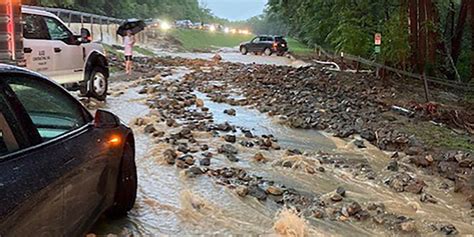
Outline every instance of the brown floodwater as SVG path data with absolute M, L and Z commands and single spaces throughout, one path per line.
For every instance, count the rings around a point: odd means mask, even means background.
M 287 157 L 284 151 L 261 151 L 271 161 L 267 163 L 256 163 L 251 158 L 258 151 L 254 148 L 245 148 L 238 145 L 240 162 L 233 163 L 220 156 L 213 158 L 211 168 L 224 167 L 237 167 L 245 169 L 249 174 L 254 174 L 299 191 L 322 195 L 330 192 L 341 186 L 347 190 L 347 198 L 365 204 L 370 202 L 383 203 L 388 211 L 415 219 L 418 230 L 417 235 L 440 235 L 427 227 L 430 222 L 445 222 L 453 224 L 461 234 L 474 234 L 474 222 L 467 204 L 462 196 L 438 188 L 440 183 L 449 181 L 425 175 L 413 169 L 413 174 L 423 179 L 428 185 L 426 190 L 438 200 L 437 205 L 419 202 L 419 195 L 408 193 L 396 193 L 382 182 L 389 173 L 386 168 L 391 156 L 369 145 L 367 149 L 357 149 L 349 142 L 334 138 L 314 130 L 306 130 L 292 129 L 282 125 L 273 119 L 251 108 L 226 105 L 211 102 L 204 93 L 194 92 L 198 97 L 203 99 L 206 107 L 210 108 L 216 123 L 228 122 L 239 127 L 245 127 L 257 135 L 272 134 L 277 138 L 282 148 L 297 148 L 310 154 L 306 156 Z M 270 201 L 262 202 L 250 196 L 242 198 L 231 190 L 218 184 L 211 178 L 204 175 L 193 178 L 186 177 L 181 170 L 163 163 L 162 152 L 170 146 L 163 143 L 156 143 L 154 139 L 144 134 L 142 127 L 133 126 L 136 137 L 136 159 L 139 178 L 138 197 L 135 207 L 126 218 L 115 220 L 101 218 L 90 232 L 99 235 L 109 234 L 142 236 L 171 235 L 179 236 L 200 235 L 226 236 L 231 235 L 261 235 L 276 236 L 283 234 L 294 236 L 396 236 L 401 234 L 374 224 L 371 220 L 362 222 L 321 220 L 314 218 L 304 218 Z M 147 95 L 138 94 L 140 87 L 136 87 L 134 83 L 120 82 L 111 85 L 114 96 L 108 100 L 106 107 L 118 115 L 127 123 L 133 123 L 134 119 L 142 117 L 154 122 L 156 117 L 146 105 Z M 364 161 L 371 165 L 379 178 L 369 181 L 356 177 L 345 169 L 337 169 L 325 165 L 326 171 L 310 174 L 301 169 L 285 168 L 277 165 L 281 160 L 290 159 L 296 160 L 301 168 L 307 165 L 319 165 L 318 161 L 310 155 L 322 150 L 331 156 L 349 160 Z M 205 132 L 193 133 L 198 142 L 210 144 L 212 153 L 224 141 Z M 169 134 L 180 129 L 170 129 L 162 124 L 156 124 L 157 128 Z M 224 114 L 223 110 L 233 107 L 238 113 L 235 117 Z M 177 68 L 173 79 L 178 79 L 188 71 Z

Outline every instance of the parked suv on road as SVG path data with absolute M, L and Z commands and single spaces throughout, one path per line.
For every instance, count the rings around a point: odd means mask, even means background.
M 91 42 L 91 33 L 86 29 L 81 29 L 81 35 L 76 35 L 56 16 L 48 12 L 27 7 L 20 7 L 16 1 L 8 0 L 4 3 L 6 7 L 0 6 L 0 17 L 5 15 L 7 19 L 14 19 L 9 21 L 0 21 L 0 62 L 24 66 L 32 70 L 43 74 L 60 84 L 67 86 L 78 85 L 82 95 L 96 98 L 104 101 L 107 95 L 109 71 L 108 64 L 103 48 L 101 44 Z M 4 13 L 1 9 L 7 9 Z M 1 29 L 7 29 L 6 33 Z
M 269 56 L 275 53 L 279 56 L 283 56 L 288 50 L 288 45 L 285 39 L 281 36 L 257 36 L 249 42 L 242 43 L 240 46 L 240 52 L 244 55 L 248 54 L 249 52 L 254 53 L 263 53 L 268 56 Z

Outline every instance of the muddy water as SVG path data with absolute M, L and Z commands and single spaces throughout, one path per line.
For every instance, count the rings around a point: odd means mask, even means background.
M 203 100 L 206 107 L 208 107 L 214 116 L 214 121 L 217 123 L 223 123 L 227 122 L 238 127 L 249 129 L 251 129 L 252 133 L 259 136 L 271 134 L 277 138 L 279 143 L 283 148 L 292 149 L 298 149 L 308 151 L 331 151 L 336 148 L 335 144 L 329 139 L 321 133 L 313 130 L 296 129 L 292 129 L 286 126 L 280 124 L 272 118 L 254 109 L 238 106 L 233 106 L 212 102 L 204 93 L 198 92 L 193 93 L 199 98 Z M 230 108 L 235 109 L 237 116 L 230 116 L 222 112 Z
M 229 62 L 251 64 L 265 64 L 274 65 L 285 66 L 289 65 L 297 67 L 301 66 L 305 66 L 309 64 L 299 60 L 293 60 L 286 57 L 271 56 L 255 55 L 244 55 L 240 54 L 236 49 L 232 51 L 220 52 L 219 54 L 225 62 Z M 192 59 L 202 59 L 211 60 L 216 53 L 174 53 L 159 51 L 154 52 L 160 56 L 165 56 L 178 57 Z
M 112 234 L 123 235 L 132 233 L 136 236 L 164 235 L 237 235 L 276 235 L 280 233 L 314 236 L 363 236 L 398 235 L 400 234 L 375 225 L 372 221 L 361 222 L 321 220 L 313 218 L 304 219 L 287 210 L 282 211 L 281 207 L 271 202 L 260 202 L 252 197 L 241 198 L 232 191 L 217 184 L 207 176 L 200 176 L 196 178 L 187 178 L 176 167 L 163 165 L 160 159 L 162 151 L 170 147 L 166 144 L 157 144 L 138 127 L 134 127 L 137 146 L 137 165 L 139 177 L 138 199 L 135 207 L 126 218 L 118 220 L 101 219 L 90 232 L 100 235 Z M 330 156 L 366 162 L 371 165 L 377 175 L 376 179 L 370 181 L 356 177 L 346 169 L 325 166 L 326 172 L 309 174 L 300 169 L 290 169 L 275 165 L 280 159 L 299 159 L 301 166 L 316 162 L 310 157 L 287 157 L 283 151 L 262 152 L 271 162 L 264 164 L 252 162 L 251 157 L 256 153 L 255 149 L 239 147 L 240 162 L 232 163 L 222 157 L 216 157 L 212 167 L 227 167 L 231 166 L 244 168 L 248 173 L 258 175 L 279 184 L 304 192 L 323 195 L 340 186 L 347 188 L 347 198 L 363 204 L 370 202 L 382 203 L 387 207 L 387 211 L 414 218 L 421 235 L 437 235 L 426 226 L 428 222 L 445 222 L 454 224 L 459 232 L 465 234 L 473 234 L 473 219 L 469 215 L 467 204 L 460 196 L 456 196 L 452 191 L 444 192 L 438 189 L 439 184 L 446 181 L 412 171 L 428 183 L 427 191 L 438 199 L 438 204 L 421 203 L 418 195 L 406 193 L 398 194 L 383 184 L 384 177 L 389 176 L 385 168 L 389 160 L 389 155 L 379 151 L 373 147 L 358 151 L 348 142 L 328 137 L 316 131 L 290 129 L 281 125 L 273 119 L 250 108 L 213 103 L 203 93 L 195 92 L 198 97 L 204 100 L 206 106 L 213 112 L 215 123 L 228 122 L 239 127 L 250 129 L 256 135 L 273 134 L 283 148 L 296 148 L 311 152 L 321 151 L 330 152 Z M 138 94 L 140 88 L 134 87 L 133 83 L 117 83 L 111 88 L 123 92 L 109 99 L 107 107 L 121 117 L 126 123 L 131 123 L 136 117 L 145 117 L 153 120 L 154 116 L 145 104 L 147 96 Z M 224 144 L 223 140 L 204 133 L 195 136 L 198 141 L 209 144 Z M 222 110 L 233 107 L 237 112 L 237 116 L 227 116 Z M 181 69 L 168 79 L 178 79 L 186 73 Z M 157 126 L 164 131 L 173 133 L 165 126 Z

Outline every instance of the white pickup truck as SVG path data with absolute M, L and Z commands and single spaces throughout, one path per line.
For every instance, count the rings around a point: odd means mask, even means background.
M 70 86 L 78 83 L 82 96 L 94 97 L 99 100 L 105 100 L 107 95 L 109 71 L 108 64 L 102 45 L 92 42 L 89 30 L 81 29 L 80 35 L 76 35 L 66 26 L 62 20 L 52 13 L 19 6 L 16 0 L 7 0 L 0 3 L 0 63 L 16 64 L 45 75 L 60 84 Z

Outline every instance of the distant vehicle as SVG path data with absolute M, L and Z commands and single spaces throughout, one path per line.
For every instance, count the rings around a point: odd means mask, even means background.
M 134 154 L 135 152 L 133 132 L 112 113 L 101 110 L 96 111 L 95 118 L 76 99 L 60 86 L 36 73 L 10 65 L 0 64 L 0 231 L 0 236 L 84 236 L 102 213 L 114 216 L 124 216 L 133 206 L 136 198 L 137 178 Z
M 203 30 L 210 30 L 213 26 L 215 30 L 217 28 L 213 25 L 209 24 L 205 23 L 207 24 L 203 24 L 202 27 Z
M 285 39 L 281 36 L 257 36 L 249 42 L 242 43 L 240 46 L 240 52 L 244 55 L 251 53 L 262 53 L 269 56 L 275 53 L 279 56 L 283 56 L 288 50 L 288 45 Z
M 159 19 L 148 19 L 144 20 L 144 21 L 147 26 L 147 27 L 152 28 L 159 28 L 160 26 L 161 20 Z
M 192 26 L 193 29 L 203 29 L 204 25 L 202 22 L 195 22 L 197 23 L 193 23 Z
M 0 2 L 0 18 L 8 20 L 0 22 L 0 63 L 5 63 L 22 66 L 45 75 L 57 82 L 64 85 L 79 85 L 81 95 L 93 97 L 99 100 L 105 100 L 107 95 L 109 71 L 108 64 L 103 46 L 98 43 L 92 43 L 91 33 L 86 29 L 81 29 L 81 35 L 76 35 L 54 14 L 28 7 L 22 7 L 17 0 L 8 0 Z
M 188 20 L 179 20 L 175 22 L 176 27 L 181 28 L 192 28 L 193 24 L 192 21 Z

